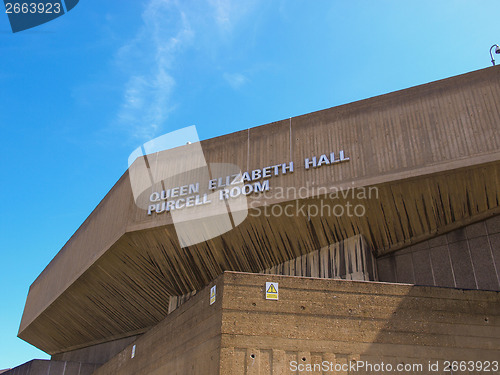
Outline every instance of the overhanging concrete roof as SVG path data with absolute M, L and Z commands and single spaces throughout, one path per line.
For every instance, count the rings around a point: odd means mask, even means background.
M 294 187 L 306 189 L 299 204 L 319 205 L 323 202 L 344 205 L 348 203 L 365 205 L 366 213 L 363 217 L 294 215 L 268 216 L 256 213 L 266 206 L 278 205 L 282 208 L 296 200 L 292 197 L 270 196 L 253 205 L 246 219 L 232 230 L 209 240 L 183 248 L 179 245 L 171 214 L 149 215 L 134 202 L 128 170 L 31 286 L 18 336 L 51 354 L 142 332 L 167 315 L 169 296 L 183 294 L 206 285 L 224 270 L 255 272 L 357 234 L 363 234 L 378 256 L 499 212 L 500 161 L 500 67 L 492 67 L 452 78 L 202 141 L 201 146 L 207 163 L 231 163 L 246 171 L 294 161 L 294 172 L 273 177 L 271 189 Z M 304 159 L 341 150 L 351 159 L 347 162 L 306 169 Z M 371 199 L 317 195 L 331 188 L 358 191 L 368 186 L 377 186 L 378 196 Z

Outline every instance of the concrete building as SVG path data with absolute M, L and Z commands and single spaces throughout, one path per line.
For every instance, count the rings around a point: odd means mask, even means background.
M 18 336 L 53 356 L 51 361 L 33 361 L 5 374 L 291 374 L 381 373 L 383 364 L 397 373 L 471 373 L 500 374 L 500 67 L 490 68 L 151 154 L 140 155 L 30 287 Z

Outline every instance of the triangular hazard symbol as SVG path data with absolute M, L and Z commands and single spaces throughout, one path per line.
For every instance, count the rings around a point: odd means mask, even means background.
M 276 288 L 275 290 L 274 284 L 270 284 L 270 286 L 267 291 L 267 293 L 277 293 Z

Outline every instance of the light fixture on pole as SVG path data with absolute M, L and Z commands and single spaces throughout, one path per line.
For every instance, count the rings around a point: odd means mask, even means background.
M 495 60 L 492 53 L 493 48 L 495 48 L 495 52 L 496 54 L 500 54 L 500 49 L 499 45 L 495 44 L 490 48 L 490 53 L 491 61 L 494 67 L 495 65 Z

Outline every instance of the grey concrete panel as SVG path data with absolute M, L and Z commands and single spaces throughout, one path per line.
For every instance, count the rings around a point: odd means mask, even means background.
M 69 375 L 67 374 L 66 373 L 66 363 L 64 362 L 54 361 L 50 361 L 49 364 L 49 368 L 48 375 Z
M 489 234 L 493 234 L 500 233 L 500 215 L 495 216 L 487 220 L 486 221 L 486 225 L 488 233 Z
M 68 375 L 79 374 L 81 365 L 80 363 L 72 362 L 65 362 L 66 365 L 64 375 Z
M 497 278 L 500 273 L 500 233 L 490 235 L 489 238 L 491 248 L 494 260 L 494 264 L 496 268 L 497 274 Z
M 483 221 L 467 226 L 466 229 L 465 227 L 466 231 L 467 238 L 471 239 L 474 238 L 487 235 L 486 226 L 485 222 Z
M 495 272 L 495 268 L 493 264 L 493 259 L 491 255 L 491 251 L 488 239 L 487 237 L 478 237 L 480 238 L 471 239 L 469 242 L 472 260 L 476 274 L 477 281 L 479 289 L 494 290 L 498 290 L 500 286 Z
M 467 241 L 461 241 L 453 243 L 449 244 L 449 249 L 453 267 L 455 278 L 457 288 L 473 289 L 477 288 L 474 271 L 470 257 Z
M 466 239 L 466 235 L 465 228 L 461 228 L 450 232 L 447 235 L 446 234 L 448 243 L 451 243 L 461 241 Z
M 93 364 L 88 364 L 73 362 L 46 360 L 33 360 L 31 361 L 19 366 L 6 372 L 2 373 L 2 375 L 90 375 L 101 365 Z
M 99 368 L 99 365 L 86 364 L 82 364 L 79 375 L 92 375 L 97 368 Z
M 113 357 L 137 338 L 136 336 L 129 337 L 104 343 L 72 351 L 57 354 L 52 356 L 51 360 L 79 362 L 82 363 L 103 364 Z
M 377 262 L 377 267 L 379 279 L 379 281 L 392 282 L 396 282 L 395 267 L 395 262 L 393 257 L 388 257 L 386 258 L 378 259 Z
M 434 285 L 434 279 L 432 273 L 432 269 L 429 250 L 425 251 L 421 251 L 412 253 L 413 259 L 414 272 L 415 280 L 415 284 L 420 285 Z
M 413 272 L 412 255 L 410 254 L 404 254 L 395 257 L 396 263 L 396 273 L 397 281 L 403 283 L 411 283 L 411 284 L 415 283 Z
M 430 248 L 446 245 L 448 243 L 447 240 L 447 236 L 445 235 L 440 235 L 440 236 L 433 238 L 427 241 Z
M 440 286 L 455 287 L 454 278 L 447 246 L 442 246 L 434 248 L 430 249 L 431 255 L 431 259 L 436 285 Z

